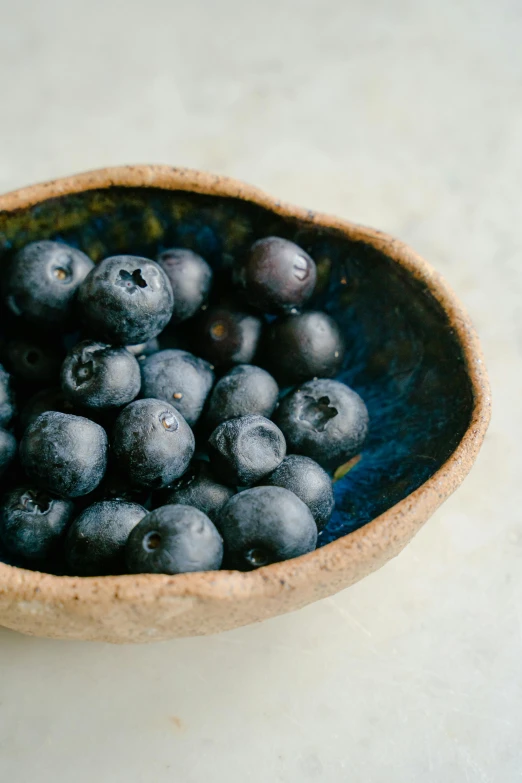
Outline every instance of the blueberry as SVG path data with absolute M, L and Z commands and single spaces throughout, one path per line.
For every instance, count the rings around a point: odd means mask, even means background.
M 141 363 L 142 381 L 142 396 L 164 400 L 175 407 L 183 416 L 189 425 L 193 426 L 199 418 L 214 381 L 214 374 L 209 363 L 185 351 L 173 349 L 160 351 L 147 358 Z
M 2 476 L 12 464 L 16 455 L 17 449 L 17 442 L 14 436 L 9 432 L 0 428 L 0 476 Z
M 316 461 L 304 456 L 291 454 L 287 456 L 275 471 L 264 479 L 262 483 L 265 485 L 282 487 L 292 492 L 306 504 L 312 513 L 319 531 L 323 528 L 329 520 L 335 505 L 332 483 L 330 477 Z
M 187 472 L 178 480 L 164 489 L 159 491 L 153 499 L 154 506 L 158 506 L 174 504 L 181 504 L 195 507 L 202 511 L 214 521 L 224 504 L 235 494 L 235 490 L 219 482 L 214 476 L 208 464 L 201 460 L 195 460 Z
M 226 420 L 251 414 L 256 414 L 269 418 L 272 414 L 276 406 L 279 391 L 277 383 L 269 373 L 259 367 L 251 365 L 237 365 L 218 381 L 211 394 L 205 418 L 207 426 L 212 430 L 219 424 Z
M 323 312 L 308 311 L 301 314 L 292 315 L 276 320 L 267 327 L 260 349 L 260 361 L 274 376 L 282 386 L 298 384 L 316 377 L 332 377 L 338 372 L 342 364 L 345 349 L 343 337 L 335 321 Z
M 314 550 L 317 542 L 317 527 L 311 512 L 304 502 L 289 490 L 276 486 L 261 486 L 246 490 L 232 497 L 223 508 L 219 520 L 218 527 L 224 539 L 225 550 L 232 565 L 241 570 L 248 570 L 302 555 Z
M 85 495 L 94 490 L 102 480 L 105 473 L 107 462 L 107 437 L 103 428 L 91 420 L 79 416 L 52 411 L 41 414 L 36 420 L 27 427 L 21 442 L 20 457 L 28 477 L 42 487 L 55 494 L 67 497 L 75 497 Z
M 12 389 L 12 380 L 10 374 L 6 372 L 6 371 L 0 363 L 0 427 L 4 427 L 10 424 L 15 412 L 14 393 Z
M 140 360 L 156 352 L 160 349 L 159 343 L 157 338 L 154 338 L 146 342 L 140 343 L 136 345 L 130 345 L 126 346 L 127 350 L 134 356 Z
M 174 309 L 172 319 L 173 323 L 178 323 L 193 316 L 207 300 L 212 283 L 212 270 L 203 258 L 189 249 L 174 248 L 163 251 L 156 260 L 165 272 L 171 284 L 174 296 Z
M 112 344 L 135 345 L 149 340 L 157 336 L 169 322 L 173 309 L 173 297 L 171 285 L 163 269 L 153 261 L 144 258 L 126 255 L 121 255 L 108 258 L 99 263 L 80 285 L 78 297 L 82 316 L 88 328 L 93 335 Z
M 47 559 L 55 552 L 67 526 L 73 517 L 74 504 L 69 500 L 54 497 L 46 492 L 30 486 L 24 485 L 11 491 L 3 498 L 0 510 L 0 539 L 10 554 L 32 561 L 42 561 Z
M 16 316 L 22 316 L 33 323 L 54 326 L 63 326 L 72 321 L 74 312 L 75 296 L 79 286 L 94 266 L 93 262 L 81 251 L 61 243 L 50 241 L 40 241 L 29 244 L 15 255 L 9 268 L 5 287 L 7 308 Z
M 276 413 L 276 420 L 287 440 L 289 451 L 310 457 L 327 470 L 333 470 L 358 453 L 362 446 L 368 430 L 368 411 L 361 397 L 344 383 L 328 379 L 318 379 L 306 383 L 283 398 Z
M 196 327 L 194 335 L 198 352 L 215 366 L 246 363 L 251 362 L 256 352 L 263 324 L 259 318 L 247 313 L 226 307 L 214 307 L 202 314 Z
M 211 463 L 217 474 L 228 484 L 246 486 L 254 484 L 273 471 L 284 459 L 286 451 L 285 440 L 281 431 L 272 421 L 254 414 L 225 421 L 215 429 L 209 440 L 209 451 Z
M 113 347 L 102 343 L 85 340 L 77 344 L 67 356 L 62 367 L 62 388 L 66 397 L 76 404 L 88 408 L 99 409 L 120 407 L 129 403 L 138 395 L 141 385 L 140 365 L 135 357 L 124 347 Z
M 128 570 L 133 573 L 153 573 L 176 574 L 188 572 L 217 570 L 221 566 L 223 554 L 223 543 L 220 534 L 210 519 L 199 509 L 184 505 L 167 505 L 155 510 L 142 519 L 129 536 L 126 551 L 126 559 Z
M 58 379 L 64 353 L 62 346 L 57 342 L 27 337 L 21 334 L 8 340 L 5 347 L 5 353 L 6 363 L 12 374 L 18 378 L 31 383 L 48 383 Z
M 181 414 L 174 407 L 162 400 L 154 399 L 142 399 L 130 403 L 119 415 L 114 426 L 112 443 L 118 466 L 134 485 L 142 487 L 159 488 L 166 486 L 184 473 L 190 464 L 195 448 L 195 440 L 192 431 Z
M 74 413 L 74 407 L 70 400 L 66 399 L 65 395 L 60 387 L 52 387 L 41 390 L 31 397 L 21 411 L 19 420 L 20 428 L 22 432 L 43 413 L 49 411 L 56 411 L 64 413 Z
M 292 242 L 278 237 L 267 237 L 254 243 L 242 263 L 238 264 L 234 270 L 234 281 L 244 293 L 248 303 L 267 313 L 288 312 L 294 308 L 299 308 L 309 299 L 313 292 L 316 280 L 316 265 L 310 256 L 301 248 Z
M 140 505 L 122 500 L 107 500 L 95 503 L 83 511 L 70 527 L 65 542 L 65 556 L 68 572 L 73 575 L 86 576 L 115 575 L 125 573 L 125 549 L 130 533 L 148 512 Z

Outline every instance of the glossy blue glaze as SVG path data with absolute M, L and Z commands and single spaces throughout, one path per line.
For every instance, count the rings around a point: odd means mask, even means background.
M 301 245 L 318 263 L 318 290 L 310 306 L 325 309 L 340 322 L 348 346 L 343 369 L 338 377 L 357 390 L 366 401 L 370 414 L 370 433 L 359 463 L 335 485 L 336 511 L 319 538 L 322 545 L 361 526 L 414 491 L 443 464 L 455 448 L 469 424 L 472 406 L 471 390 L 461 351 L 442 310 L 427 290 L 387 256 L 368 245 L 350 240 L 340 233 L 283 218 L 253 204 L 234 199 L 152 189 L 115 188 L 53 199 L 17 213 L 0 213 L 0 260 L 32 240 L 47 238 L 64 241 L 82 249 L 95 260 L 118 253 L 130 253 L 152 257 L 168 246 L 186 246 L 201 254 L 227 280 L 227 269 L 252 241 L 271 234 L 287 237 Z

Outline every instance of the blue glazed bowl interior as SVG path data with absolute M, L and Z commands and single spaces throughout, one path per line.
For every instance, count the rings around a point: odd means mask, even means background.
M 231 198 L 157 189 L 115 187 L 51 199 L 27 209 L 0 213 L 0 262 L 5 262 L 14 251 L 31 241 L 48 238 L 78 246 L 95 260 L 121 252 L 152 257 L 169 246 L 189 247 L 202 255 L 226 282 L 231 264 L 255 239 L 274 234 L 298 242 L 318 264 L 318 285 L 310 307 L 325 310 L 337 320 L 345 336 L 347 349 L 343 368 L 338 378 L 353 387 L 364 398 L 370 413 L 370 432 L 359 462 L 335 484 L 336 509 L 328 525 L 320 535 L 320 546 L 357 529 L 407 496 L 438 470 L 456 448 L 470 422 L 473 400 L 462 352 L 443 311 L 425 286 L 390 258 L 367 243 L 351 240 L 340 232 L 278 215 L 251 202 Z

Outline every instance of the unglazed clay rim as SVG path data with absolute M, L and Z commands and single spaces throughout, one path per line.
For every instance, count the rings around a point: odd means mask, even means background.
M 450 288 L 432 267 L 405 244 L 384 233 L 337 218 L 288 205 L 270 197 L 256 188 L 233 179 L 188 169 L 157 165 L 138 165 L 106 168 L 27 187 L 0 197 L 0 211 L 13 212 L 52 198 L 92 190 L 113 187 L 134 187 L 189 191 L 208 195 L 237 198 L 254 203 L 281 216 L 340 231 L 352 239 L 369 243 L 386 254 L 426 286 L 445 312 L 462 349 L 474 400 L 471 422 L 455 451 L 436 473 L 411 494 L 376 518 L 355 531 L 304 556 L 249 572 L 225 571 L 173 575 L 129 575 L 81 578 L 51 575 L 0 564 L 0 592 L 15 602 L 36 594 L 40 602 L 58 603 L 64 608 L 74 602 L 105 604 L 112 600 L 135 602 L 145 594 L 151 603 L 163 597 L 181 597 L 215 601 L 245 598 L 270 599 L 274 610 L 266 614 L 277 614 L 278 597 L 320 580 L 328 573 L 328 582 L 346 585 L 373 570 L 371 563 L 381 564 L 399 552 L 443 501 L 457 488 L 471 468 L 485 436 L 490 417 L 490 389 L 479 341 L 467 314 Z M 364 572 L 351 578 L 342 572 L 357 571 L 358 560 Z M 322 594 L 334 592 L 333 588 L 325 590 Z

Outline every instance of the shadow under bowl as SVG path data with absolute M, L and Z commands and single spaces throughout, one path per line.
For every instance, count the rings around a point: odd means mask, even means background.
M 311 306 L 334 315 L 344 334 L 348 351 L 339 378 L 354 388 L 366 401 L 370 415 L 370 433 L 358 463 L 335 484 L 336 510 L 320 536 L 316 552 L 248 573 L 229 571 L 177 575 L 129 575 L 99 578 L 75 578 L 49 575 L 0 564 L 0 624 L 33 635 L 118 642 L 139 642 L 218 632 L 293 610 L 349 586 L 397 555 L 434 511 L 455 490 L 472 466 L 488 426 L 490 405 L 488 381 L 477 337 L 463 308 L 439 275 L 407 246 L 385 234 L 332 217 L 288 206 L 241 182 L 200 172 L 161 166 L 134 166 L 105 169 L 27 188 L 0 198 L 0 264 L 26 243 L 43 238 L 61 240 L 82 249 L 96 261 L 113 254 L 128 253 L 152 257 L 169 245 L 194 249 L 225 277 L 230 264 L 256 239 L 272 234 L 294 240 L 317 261 L 318 283 Z

